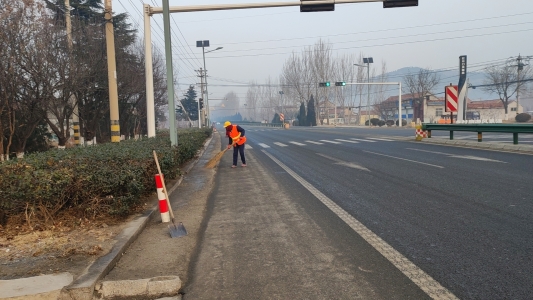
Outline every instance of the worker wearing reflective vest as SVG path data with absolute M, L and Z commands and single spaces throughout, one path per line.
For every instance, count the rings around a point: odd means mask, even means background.
M 226 129 L 226 135 L 229 139 L 229 143 L 227 147 L 229 150 L 232 145 L 234 147 L 233 156 L 233 163 L 232 168 L 236 168 L 237 164 L 238 155 L 240 154 L 242 165 L 242 167 L 246 167 L 246 162 L 244 153 L 245 143 L 246 142 L 245 131 L 242 127 L 236 124 L 232 124 L 228 120 L 223 124 Z

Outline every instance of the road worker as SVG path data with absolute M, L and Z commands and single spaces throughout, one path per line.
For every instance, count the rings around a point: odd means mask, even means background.
M 238 155 L 240 154 L 242 165 L 242 167 L 246 167 L 246 162 L 244 153 L 245 143 L 246 142 L 245 131 L 242 127 L 236 124 L 231 124 L 230 120 L 223 123 L 226 130 L 226 135 L 229 139 L 229 142 L 227 146 L 228 150 L 232 146 L 234 147 L 233 156 L 233 163 L 232 168 L 236 168 L 237 164 Z

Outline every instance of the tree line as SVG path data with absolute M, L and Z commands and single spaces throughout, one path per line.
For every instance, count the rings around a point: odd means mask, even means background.
M 63 0 L 4 0 L 0 10 L 0 94 L 0 161 L 16 155 L 21 158 L 25 152 L 47 150 L 50 129 L 56 137 L 59 146 L 65 146 L 71 139 L 71 120 L 77 107 L 80 124 L 80 134 L 83 139 L 89 141 L 105 142 L 110 140 L 110 129 L 105 22 L 101 0 L 71 0 L 72 44 L 68 39 L 65 19 L 67 11 Z M 114 27 L 120 124 L 121 134 L 128 137 L 146 133 L 146 97 L 143 47 L 137 36 L 137 32 L 127 20 L 127 14 L 115 14 L 112 20 Z M 153 61 L 156 120 L 165 120 L 163 109 L 166 92 L 164 61 L 160 52 L 155 51 Z

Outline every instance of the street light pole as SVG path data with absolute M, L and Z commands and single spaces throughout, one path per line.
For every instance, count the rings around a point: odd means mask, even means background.
M 202 46 L 203 52 L 203 62 L 204 66 L 205 78 L 204 83 L 205 81 L 205 96 L 204 100 L 205 100 L 206 113 L 207 115 L 206 126 L 209 126 L 211 121 L 210 114 L 208 94 L 207 76 L 207 72 L 205 60 L 205 53 L 207 53 L 222 49 L 224 48 L 222 47 L 217 47 L 216 49 L 206 52 L 204 52 L 204 48 Z
M 369 58 L 363 58 L 363 62 L 367 64 L 367 83 L 370 83 L 369 70 L 369 64 L 374 62 L 372 57 L 367 57 Z M 368 89 L 367 108 L 367 115 L 369 126 L 369 128 L 371 124 L 370 121 L 370 85 L 368 85 Z

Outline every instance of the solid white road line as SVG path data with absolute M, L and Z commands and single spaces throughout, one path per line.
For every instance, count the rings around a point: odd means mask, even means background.
M 396 159 L 403 160 L 416 163 L 430 166 L 440 168 L 444 168 L 443 166 L 435 165 L 421 162 L 407 159 L 398 157 L 391 156 L 383 154 L 363 150 L 363 152 L 369 153 L 373 154 L 387 157 Z
M 355 143 L 359 143 L 358 141 L 354 141 L 342 139 L 336 139 L 334 140 L 342 142 Z
M 294 144 L 300 146 L 305 146 L 306 144 L 301 143 L 293 141 L 289 141 L 289 143 Z
M 319 142 L 312 141 L 308 140 L 304 141 L 306 142 L 319 145 L 323 145 L 323 143 Z
M 340 142 L 325 140 L 320 140 L 320 141 L 334 144 L 340 144 Z
M 274 142 L 274 144 L 275 144 L 282 147 L 287 147 L 288 145 L 278 142 Z
M 349 138 L 352 140 L 367 142 L 376 142 L 376 141 L 365 139 Z
M 458 158 L 474 160 L 482 161 L 495 162 L 503 163 L 507 163 L 507 162 L 481 157 L 469 155 L 460 155 L 445 153 L 441 152 L 424 150 L 420 149 L 411 148 L 407 148 L 405 149 L 410 150 L 424 152 L 438 154 L 445 155 L 452 158 Z
M 327 207 L 379 252 L 390 262 L 414 283 L 433 299 L 458 299 L 456 296 L 417 266 L 387 243 L 356 219 L 308 182 L 293 171 L 288 167 L 266 151 L 261 150 L 304 187 L 316 197 Z
M 271 147 L 263 143 L 259 143 L 260 146 L 264 148 L 269 148 Z

